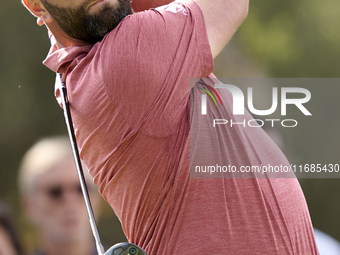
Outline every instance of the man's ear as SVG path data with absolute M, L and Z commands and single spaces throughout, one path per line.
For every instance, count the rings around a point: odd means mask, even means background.
M 46 23 L 48 23 L 52 21 L 52 17 L 41 2 L 40 0 L 22 0 L 26 8 L 35 16 L 39 18 L 45 22 Z

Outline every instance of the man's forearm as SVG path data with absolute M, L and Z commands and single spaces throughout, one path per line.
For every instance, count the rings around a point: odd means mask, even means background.
M 247 17 L 249 4 L 249 0 L 193 0 L 199 5 L 203 13 L 206 25 L 207 32 L 212 53 L 214 58 L 217 56 L 231 38 L 245 18 Z M 180 2 L 185 3 L 191 0 L 176 0 Z

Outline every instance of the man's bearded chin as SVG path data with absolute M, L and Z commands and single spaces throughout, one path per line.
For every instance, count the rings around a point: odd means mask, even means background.
M 102 40 L 106 34 L 115 28 L 125 16 L 133 13 L 130 2 L 129 0 L 117 0 L 117 4 L 113 7 L 109 2 L 102 4 L 101 9 L 98 13 L 91 15 L 87 13 L 86 7 L 89 3 L 89 1 L 86 2 L 79 7 L 75 8 L 65 8 L 50 4 L 47 0 L 41 0 L 43 4 L 52 17 L 60 28 L 62 30 L 71 38 L 82 41 L 91 43 L 95 43 Z

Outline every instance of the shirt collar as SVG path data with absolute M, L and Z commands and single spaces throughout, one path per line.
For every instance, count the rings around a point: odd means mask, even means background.
M 51 47 L 49 52 L 46 58 L 43 62 L 43 64 L 53 71 L 57 73 L 63 73 L 65 70 L 74 59 L 81 57 L 86 56 L 93 46 L 93 45 L 80 46 L 74 47 L 69 47 L 58 49 L 55 43 L 51 45 Z

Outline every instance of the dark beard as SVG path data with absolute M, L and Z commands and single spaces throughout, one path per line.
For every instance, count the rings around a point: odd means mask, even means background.
M 106 34 L 115 28 L 125 16 L 133 13 L 131 7 L 130 0 L 118 0 L 118 3 L 116 7 L 112 7 L 109 3 L 104 3 L 100 12 L 93 15 L 89 15 L 86 10 L 87 2 L 76 8 L 68 8 L 55 6 L 47 2 L 47 0 L 41 0 L 46 9 L 50 14 L 57 24 L 69 37 L 86 42 L 95 43 L 102 40 Z

